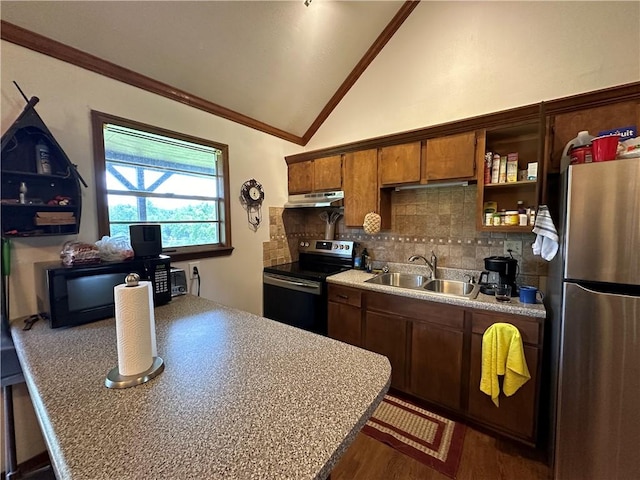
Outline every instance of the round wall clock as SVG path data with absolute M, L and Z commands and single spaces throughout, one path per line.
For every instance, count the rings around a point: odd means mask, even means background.
M 254 179 L 250 179 L 242 184 L 240 199 L 244 207 L 247 211 L 248 222 L 254 231 L 258 230 L 261 220 L 261 206 L 264 199 L 264 191 L 262 185 Z
M 250 205 L 261 204 L 264 199 L 264 191 L 262 185 L 255 180 L 256 179 L 252 179 L 247 181 L 242 185 L 241 192 L 243 203 L 250 204 Z

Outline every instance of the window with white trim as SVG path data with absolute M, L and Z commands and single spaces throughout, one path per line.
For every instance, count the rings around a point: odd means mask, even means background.
M 93 111 L 94 149 L 99 229 L 100 236 L 129 236 L 129 224 L 161 224 L 163 251 L 178 259 L 193 258 L 231 253 L 228 192 L 228 146 Z

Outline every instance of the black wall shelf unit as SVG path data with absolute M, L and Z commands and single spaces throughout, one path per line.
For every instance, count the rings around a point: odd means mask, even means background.
M 35 110 L 39 98 L 31 97 L 21 114 L 2 137 L 0 165 L 1 175 L 1 218 L 2 238 L 62 235 L 70 235 L 79 233 L 82 199 L 80 182 L 86 186 L 76 169 Z M 43 146 L 46 153 L 48 166 L 37 168 L 41 161 L 36 146 L 42 152 Z

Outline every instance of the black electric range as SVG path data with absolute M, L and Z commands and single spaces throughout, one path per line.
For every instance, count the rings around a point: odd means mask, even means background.
M 304 279 L 323 281 L 330 275 L 353 268 L 354 252 L 354 242 L 348 241 L 322 240 L 301 240 L 298 245 L 299 261 L 264 268 L 264 272 Z
M 264 268 L 264 272 L 271 273 L 296 278 L 311 280 L 324 281 L 329 276 L 352 268 L 352 266 L 336 265 L 317 265 L 311 266 L 307 265 L 303 262 L 298 261 L 298 262 L 287 263 Z
M 298 245 L 299 261 L 263 268 L 263 315 L 268 318 L 324 335 L 327 333 L 327 292 L 326 277 L 353 268 L 354 252 L 354 242 L 330 240 L 301 240 Z

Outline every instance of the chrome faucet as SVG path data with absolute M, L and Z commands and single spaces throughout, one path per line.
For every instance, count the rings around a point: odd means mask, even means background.
M 432 250 L 430 261 L 423 256 L 419 255 L 413 255 L 409 257 L 408 261 L 413 262 L 419 259 L 424 260 L 425 264 L 430 268 L 432 275 L 432 279 L 436 279 L 437 263 L 437 258 L 434 252 Z

